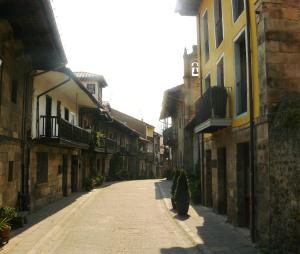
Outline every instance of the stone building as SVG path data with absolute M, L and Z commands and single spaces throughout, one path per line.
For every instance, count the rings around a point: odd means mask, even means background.
M 63 69 L 59 71 L 49 71 L 38 76 L 34 80 L 33 84 L 32 107 L 31 115 L 32 119 L 30 150 L 29 157 L 30 178 L 29 190 L 31 202 L 31 209 L 33 210 L 70 193 L 84 190 L 84 183 L 85 179 L 91 172 L 87 153 L 89 152 L 91 141 L 91 129 L 82 128 L 81 111 L 89 109 L 99 109 L 99 103 L 86 89 L 68 69 Z
M 200 97 L 196 104 L 196 115 L 192 123 L 194 132 L 198 134 L 201 147 L 200 157 L 203 204 L 212 207 L 217 213 L 226 214 L 229 222 L 236 226 L 246 227 L 250 229 L 252 239 L 262 246 L 279 253 L 300 253 L 299 244 L 300 239 L 299 232 L 300 225 L 299 164 L 300 151 L 299 120 L 300 83 L 297 74 L 299 55 L 299 19 L 300 1 L 271 0 L 245 1 L 198 0 L 192 1 L 178 0 L 176 9 L 182 16 L 197 16 L 197 30 L 198 34 Z
M 115 119 L 123 123 L 123 124 L 136 131 L 139 135 L 138 145 L 137 162 L 138 177 L 156 177 L 156 171 L 154 161 L 154 126 L 151 125 L 141 120 L 139 120 L 133 117 L 123 113 L 114 109 L 110 109 L 109 114 Z
M 188 54 L 185 48 L 183 57 L 184 61 L 184 74 L 183 79 L 184 83 L 182 85 L 166 90 L 164 94 L 160 119 L 164 121 L 164 144 L 168 146 L 171 150 L 173 168 L 183 168 L 192 173 L 196 173 L 198 162 L 198 140 L 192 128 L 192 121 L 195 114 L 195 101 L 199 98 L 200 92 L 198 78 L 197 46 L 193 46 L 193 51 Z
M 12 0 L 5 0 L 0 2 L 0 65 L 1 69 L 0 130 L 0 206 L 10 206 L 22 209 L 28 208 L 28 187 L 29 183 L 28 172 L 28 146 L 27 135 L 30 131 L 31 116 L 29 112 L 31 101 L 32 82 L 36 75 L 36 70 L 48 70 L 63 66 L 67 62 L 55 23 L 54 17 L 49 1 L 31 1 L 23 2 Z

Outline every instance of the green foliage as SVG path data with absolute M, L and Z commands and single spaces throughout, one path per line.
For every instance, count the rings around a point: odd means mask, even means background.
M 95 140 L 96 146 L 100 148 L 101 147 L 103 147 L 104 149 L 105 145 L 105 134 L 100 132 L 96 132 L 95 136 L 96 134 Z
M 191 194 L 191 198 L 194 204 L 200 204 L 201 202 L 201 184 L 200 180 L 195 180 L 192 182 L 190 182 L 190 188 Z
M 0 218 L 3 219 L 5 218 L 6 219 L 9 221 L 16 217 L 17 213 L 16 215 L 16 211 L 15 208 L 9 207 L 1 207 L 0 210 Z
M 90 176 L 85 179 L 85 187 L 86 191 L 89 191 L 96 187 L 97 187 L 101 186 L 105 179 L 103 176 Z
M 1 231 L 5 228 L 9 226 L 10 226 L 8 222 L 9 222 L 9 219 L 7 218 L 0 218 L 0 231 Z
M 176 203 L 179 202 L 189 202 L 191 194 L 190 195 L 189 185 L 186 173 L 184 170 L 182 170 L 179 177 L 177 181 L 177 186 L 175 192 L 174 198 L 175 198 Z
M 165 169 L 164 176 L 166 178 L 168 179 L 166 180 L 171 180 L 173 175 L 173 170 L 169 169 L 167 169 L 166 171 Z
M 177 182 L 181 172 L 180 170 L 176 169 L 173 176 L 171 190 L 171 196 L 174 197 L 175 191 L 177 186 Z

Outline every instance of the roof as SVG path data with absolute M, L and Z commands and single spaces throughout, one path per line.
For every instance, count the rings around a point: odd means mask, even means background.
M 8 21 L 13 31 L 13 35 L 14 39 L 23 41 L 23 43 L 25 54 L 30 55 L 32 62 L 33 68 L 37 70 L 41 69 L 46 70 L 52 69 L 66 65 L 67 60 L 55 20 L 54 14 L 49 0 L 0 0 L 0 19 Z
M 76 78 L 68 68 L 64 68 L 54 71 L 49 71 L 35 77 L 34 80 L 34 88 L 37 87 L 42 90 L 43 90 L 42 94 L 48 93 L 52 90 L 57 90 L 64 94 L 68 99 L 72 101 L 76 101 L 81 108 L 100 108 L 100 104 L 98 102 Z M 62 86 L 57 86 L 63 82 L 64 82 Z
M 119 111 L 112 108 L 110 112 L 110 115 L 116 119 L 117 119 L 122 122 L 127 126 L 135 130 L 140 133 L 140 135 L 144 138 L 146 138 L 146 127 L 153 128 L 155 127 L 143 121 L 137 119 L 124 113 Z
M 101 75 L 96 74 L 87 72 L 74 72 L 74 73 L 77 77 L 78 79 L 83 80 L 88 80 L 86 81 L 91 80 L 98 81 L 102 87 L 106 87 L 107 85 L 107 83 L 104 77 Z
M 112 119 L 111 124 L 113 124 L 117 126 L 117 127 L 122 128 L 122 129 L 127 131 L 128 132 L 132 135 L 139 136 L 140 134 L 140 133 L 133 129 L 128 126 L 122 122 L 115 118 L 110 115 L 111 121 Z
M 175 13 L 176 12 L 178 12 L 180 15 L 185 16 L 197 16 L 199 5 L 201 1 L 202 0 L 177 0 L 176 3 Z
M 184 86 L 183 84 L 178 86 L 177 86 L 167 90 L 164 93 L 162 105 L 162 111 L 161 109 L 160 119 L 164 119 L 173 115 L 176 111 L 176 105 L 184 101 L 182 99 L 183 95 L 182 91 Z

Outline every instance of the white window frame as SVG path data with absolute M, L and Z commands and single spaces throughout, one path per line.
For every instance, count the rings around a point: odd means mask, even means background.
M 203 79 L 204 86 L 205 90 L 202 95 L 209 89 L 206 89 L 206 80 L 209 76 L 210 78 L 210 87 L 212 87 L 211 78 L 211 73 L 210 72 L 206 74 Z
M 233 47 L 234 55 L 233 59 L 234 63 L 234 91 L 235 96 L 234 105 L 234 118 L 237 119 L 242 117 L 248 114 L 249 110 L 249 79 L 250 75 L 249 70 L 249 64 L 248 46 L 249 48 L 248 41 L 247 28 L 245 25 L 241 30 L 235 37 L 233 41 Z M 236 76 L 236 65 L 235 46 L 236 42 L 239 40 L 242 35 L 243 33 L 245 37 L 246 51 L 246 61 L 247 81 L 247 111 L 240 114 L 237 114 L 237 100 L 236 85 L 237 81 Z
M 231 0 L 231 5 L 232 13 L 231 11 L 232 15 L 232 20 L 233 24 L 237 22 L 238 21 L 240 17 L 243 13 L 244 12 L 245 12 L 246 8 L 246 2 L 247 1 L 243 0 L 244 2 L 244 10 L 241 14 L 241 15 L 239 15 L 236 19 L 235 21 L 234 18 L 234 2 L 232 2 L 236 0 Z
M 216 78 L 217 76 L 216 80 L 217 80 L 216 84 L 218 87 L 218 66 L 221 60 L 223 59 L 223 73 L 224 87 L 226 87 L 225 76 L 226 78 L 225 71 L 225 57 L 224 52 L 223 52 L 218 59 L 216 63 Z
M 203 34 L 203 45 L 204 59 L 204 63 L 208 63 L 210 58 L 210 43 L 209 39 L 210 41 L 209 34 L 209 23 L 208 18 L 209 20 L 208 13 L 208 9 L 206 8 L 202 16 L 201 17 L 202 21 L 202 25 L 203 29 L 202 28 Z M 204 21 L 204 17 L 207 13 L 207 27 L 208 33 L 207 31 L 208 39 L 207 37 L 208 41 L 208 58 L 206 59 L 205 42 L 205 33 L 204 24 L 205 26 Z
M 215 47 L 216 49 L 220 47 L 224 40 L 225 31 L 224 28 L 225 28 L 224 26 L 224 22 L 223 7 L 223 2 L 225 2 L 221 0 L 222 16 L 222 28 L 223 38 L 218 47 L 217 44 L 216 29 L 216 23 L 215 8 L 215 1 L 217 0 L 214 0 L 213 5 L 214 21 L 214 27 L 215 43 Z

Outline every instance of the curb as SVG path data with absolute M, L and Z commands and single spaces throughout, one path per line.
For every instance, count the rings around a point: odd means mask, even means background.
M 180 226 L 183 231 L 187 234 L 190 239 L 196 246 L 199 251 L 204 254 L 215 254 L 205 246 L 202 239 L 193 232 L 192 231 L 186 224 L 184 221 L 176 220 L 173 215 L 170 211 L 171 210 L 170 201 L 168 198 L 164 198 L 167 196 L 165 192 L 160 185 L 160 183 L 158 183 L 158 188 L 165 206 L 173 220 L 174 220 L 176 224 Z M 193 210 L 193 207 L 192 209 L 191 205 L 189 209 Z

